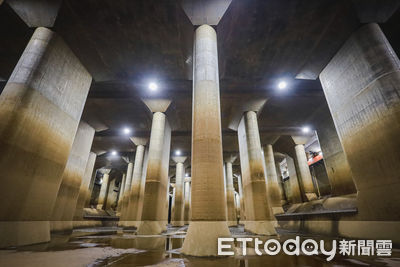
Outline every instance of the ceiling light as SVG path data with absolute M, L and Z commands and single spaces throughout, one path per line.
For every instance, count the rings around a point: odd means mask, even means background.
M 148 87 L 150 87 L 148 88 L 152 91 L 156 91 L 158 89 L 158 85 L 156 83 L 152 82 L 150 82 Z
M 131 133 L 131 129 L 126 127 L 123 129 L 123 133 L 127 135 Z
M 186 172 L 185 177 L 189 177 L 189 174 L 187 173 Z
M 278 84 L 278 88 L 281 89 L 285 89 L 287 87 L 287 83 L 284 81 L 280 81 Z
M 117 154 L 118 153 L 114 150 L 110 152 L 112 153 L 111 154 L 112 156 L 116 156 Z
M 305 126 L 302 128 L 302 132 L 305 133 L 309 133 L 311 131 L 309 127 Z
M 179 156 L 180 154 L 181 156 L 181 151 L 180 150 L 176 150 L 175 155 Z

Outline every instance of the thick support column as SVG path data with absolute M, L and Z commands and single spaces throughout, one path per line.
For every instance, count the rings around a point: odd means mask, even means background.
M 90 149 L 91 148 L 95 131 L 92 127 L 85 122 L 81 121 L 78 128 L 66 166 L 63 173 L 62 180 L 57 196 L 55 204 L 53 209 L 50 226 L 52 232 L 63 232 L 72 231 L 73 227 L 72 220 L 74 215 L 80 188 L 85 172 L 86 165 L 89 157 Z
M 139 202 L 141 183 L 142 183 L 143 165 L 144 160 L 145 146 L 148 140 L 144 138 L 131 138 L 136 145 L 137 145 L 136 149 L 135 160 L 132 177 L 132 183 L 130 192 L 128 197 L 129 201 L 127 209 L 127 213 L 125 227 L 138 227 L 140 220 L 138 217 Z
M 244 224 L 245 219 L 246 221 L 245 209 L 245 205 L 243 192 L 242 179 L 240 175 L 238 176 L 237 177 L 238 181 L 238 185 L 240 201 L 240 218 L 239 222 L 240 224 Z
M 131 189 L 132 182 L 133 170 L 134 164 L 130 161 L 127 166 L 126 176 L 123 194 L 121 202 L 121 207 L 119 224 L 117 224 L 121 227 L 125 226 L 128 210 L 129 201 L 129 197 Z
M 62 39 L 46 28 L 37 28 L 7 83 L 0 97 L 0 172 L 1 187 L 0 194 L 0 247 L 23 245 L 42 242 L 50 241 L 50 226 L 49 222 L 74 138 L 76 133 L 91 81 L 91 77 Z
M 240 202 L 240 197 L 239 193 L 235 191 L 234 193 L 235 207 L 236 213 L 236 217 L 237 223 L 239 222 L 240 218 L 241 211 Z
M 83 218 L 84 212 L 83 210 L 87 201 L 88 198 L 90 198 L 90 193 L 89 189 L 92 176 L 96 159 L 97 155 L 93 152 L 90 152 L 88 160 L 86 165 L 82 183 L 81 184 L 78 198 L 75 211 L 74 217 L 74 221 L 73 226 L 74 228 L 83 226 Z
M 186 157 L 173 157 L 173 159 L 176 163 L 176 175 L 174 193 L 175 191 L 174 202 L 174 211 L 172 215 L 171 225 L 175 226 L 183 226 L 184 224 L 184 197 L 183 192 L 185 173 L 184 163 L 186 159 Z
M 343 222 L 339 224 L 339 232 L 346 236 L 364 239 L 389 239 L 400 243 L 399 231 L 400 233 L 400 193 L 400 104 L 400 60 L 377 24 L 368 24 L 356 31 L 342 47 L 322 72 L 320 78 L 337 131 L 349 164 L 358 193 L 357 207 L 358 211 L 357 220 L 350 222 Z
M 112 169 L 106 169 L 102 171 L 103 173 L 102 182 L 98 199 L 97 205 L 97 209 L 105 209 L 105 205 L 108 190 L 109 184 L 109 174 L 111 170 Z
M 117 205 L 117 198 L 118 192 L 117 194 L 116 178 L 115 178 L 111 180 L 110 179 L 107 192 L 107 196 L 105 206 L 105 210 L 109 211 L 113 211 Z
M 192 155 L 192 193 L 191 197 L 192 217 L 182 249 L 182 253 L 197 256 L 217 256 L 217 237 L 231 236 L 226 221 L 226 203 L 224 191 L 223 162 L 221 132 L 221 123 L 217 44 L 216 30 L 207 25 L 202 25 L 195 31 L 193 69 L 194 67 L 193 88 Z
M 191 189 L 191 178 L 185 178 L 184 183 L 184 224 L 187 225 L 188 225 L 191 219 L 190 212 L 190 207 Z
M 295 165 L 294 161 L 290 156 L 286 156 L 286 160 L 288 168 L 289 174 L 289 181 L 290 189 L 289 200 L 292 204 L 297 203 L 301 203 L 303 202 L 301 193 L 299 179 L 298 179 Z
M 98 171 L 99 171 L 98 169 L 94 169 L 90 182 L 89 189 L 89 194 L 87 199 L 86 200 L 84 207 L 91 207 L 90 203 L 91 203 L 93 192 L 94 185 L 97 175 Z M 95 166 L 94 168 L 96 168 L 96 163 Z
M 119 192 L 118 198 L 117 211 L 117 215 L 121 216 L 120 215 L 121 209 L 123 196 L 124 192 L 124 189 L 126 181 L 126 173 L 127 172 L 123 173 L 123 177 L 122 178 L 120 187 Z
M 168 176 L 169 160 L 171 136 L 171 129 L 164 113 L 160 112 L 154 112 L 153 117 L 149 147 L 146 179 L 143 206 L 140 225 L 138 227 L 138 234 L 159 234 L 166 230 L 168 212 L 164 211 L 168 206 L 166 202 L 168 191 Z
M 277 214 L 285 212 L 282 210 L 281 197 L 282 194 L 281 189 L 279 185 L 277 173 L 275 164 L 273 148 L 271 144 L 269 144 L 264 147 L 264 155 L 267 177 L 267 186 L 268 190 L 269 198 L 271 202 L 272 209 L 274 214 Z
M 248 111 L 243 116 L 239 124 L 238 131 L 238 137 L 240 154 L 241 170 L 243 178 L 243 187 L 246 210 L 246 214 L 245 229 L 256 234 L 272 235 L 276 234 L 274 226 L 275 222 L 267 193 L 267 189 L 263 163 L 264 159 L 261 152 L 261 146 L 256 113 L 252 111 Z
M 287 198 L 286 196 L 284 187 L 283 182 L 282 176 L 281 165 L 280 164 L 281 160 L 279 160 L 275 157 L 274 156 L 275 162 L 275 167 L 277 175 L 279 190 L 280 188 L 280 200 L 281 206 L 286 204 L 287 202 Z
M 294 148 L 295 150 L 295 160 L 296 168 L 298 171 L 298 176 L 300 176 L 301 186 L 302 184 L 302 190 L 304 190 L 305 199 L 309 201 L 317 199 L 316 189 L 315 188 L 313 183 L 311 174 L 308 163 L 307 162 L 307 158 L 304 146 L 304 144 L 296 144 Z
M 233 179 L 232 162 L 237 158 L 235 157 L 230 159 L 226 162 L 226 187 L 227 207 L 227 220 L 228 226 L 232 226 L 237 225 L 236 213 L 234 192 Z

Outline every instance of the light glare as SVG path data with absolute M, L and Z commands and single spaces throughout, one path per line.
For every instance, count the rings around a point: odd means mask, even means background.
M 306 126 L 302 128 L 302 132 L 305 133 L 309 133 L 310 132 L 310 128 Z
M 112 156 L 116 156 L 117 154 L 117 153 L 114 149 L 111 153 Z
M 156 83 L 152 82 L 150 83 L 149 84 L 149 89 L 153 91 L 157 90 L 158 89 L 158 85 Z
M 181 155 L 181 151 L 179 150 L 178 150 L 174 153 L 178 156 Z
M 123 129 L 123 133 L 126 134 L 130 134 L 131 133 L 131 129 L 130 129 L 126 127 Z
M 280 81 L 278 84 L 278 88 L 281 89 L 285 89 L 287 87 L 287 83 L 284 81 Z

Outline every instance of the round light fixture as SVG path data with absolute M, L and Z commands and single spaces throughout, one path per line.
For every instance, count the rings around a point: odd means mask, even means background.
M 152 82 L 150 82 L 148 86 L 151 91 L 156 91 L 158 89 L 158 85 L 156 83 Z
M 127 135 L 131 133 L 131 129 L 126 127 L 123 129 L 123 133 L 126 135 Z
M 118 153 L 114 150 L 110 152 L 112 153 L 111 154 L 112 156 L 116 156 L 117 154 Z
M 180 156 L 181 155 L 181 151 L 180 150 L 176 150 L 175 155 Z
M 278 88 L 281 89 L 285 89 L 287 87 L 287 83 L 284 81 L 280 81 L 278 84 Z
M 312 130 L 307 126 L 304 126 L 303 128 L 302 126 L 302 132 L 304 133 L 308 133 Z

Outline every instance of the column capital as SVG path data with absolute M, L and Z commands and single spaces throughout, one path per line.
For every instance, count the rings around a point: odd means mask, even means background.
M 311 138 L 314 133 L 313 131 L 311 134 L 297 135 L 292 135 L 291 137 L 295 144 L 298 145 L 302 145 L 306 144 L 309 139 Z
M 191 177 L 185 177 L 184 182 L 191 182 Z
M 146 145 L 148 142 L 149 138 L 145 137 L 130 137 L 130 139 L 136 146 L 143 145 L 141 146 L 146 146 Z
M 184 163 L 186 161 L 187 157 L 185 156 L 176 156 L 172 157 L 172 160 L 176 163 Z
M 145 104 L 152 113 L 158 112 L 162 112 L 162 113 L 166 112 L 172 101 L 173 100 L 168 99 L 156 98 L 142 98 L 143 103 Z
M 229 155 L 224 157 L 224 161 L 227 163 L 234 163 L 237 158 L 237 155 L 235 154 L 231 154 Z
M 100 171 L 103 175 L 106 174 L 108 175 L 111 171 L 111 167 L 110 169 L 105 168 L 101 168 L 100 170 L 99 168 L 99 173 Z
M 267 134 L 269 135 L 260 136 L 261 141 L 263 148 L 269 145 L 274 145 L 276 141 L 280 138 L 280 135 L 271 135 Z

